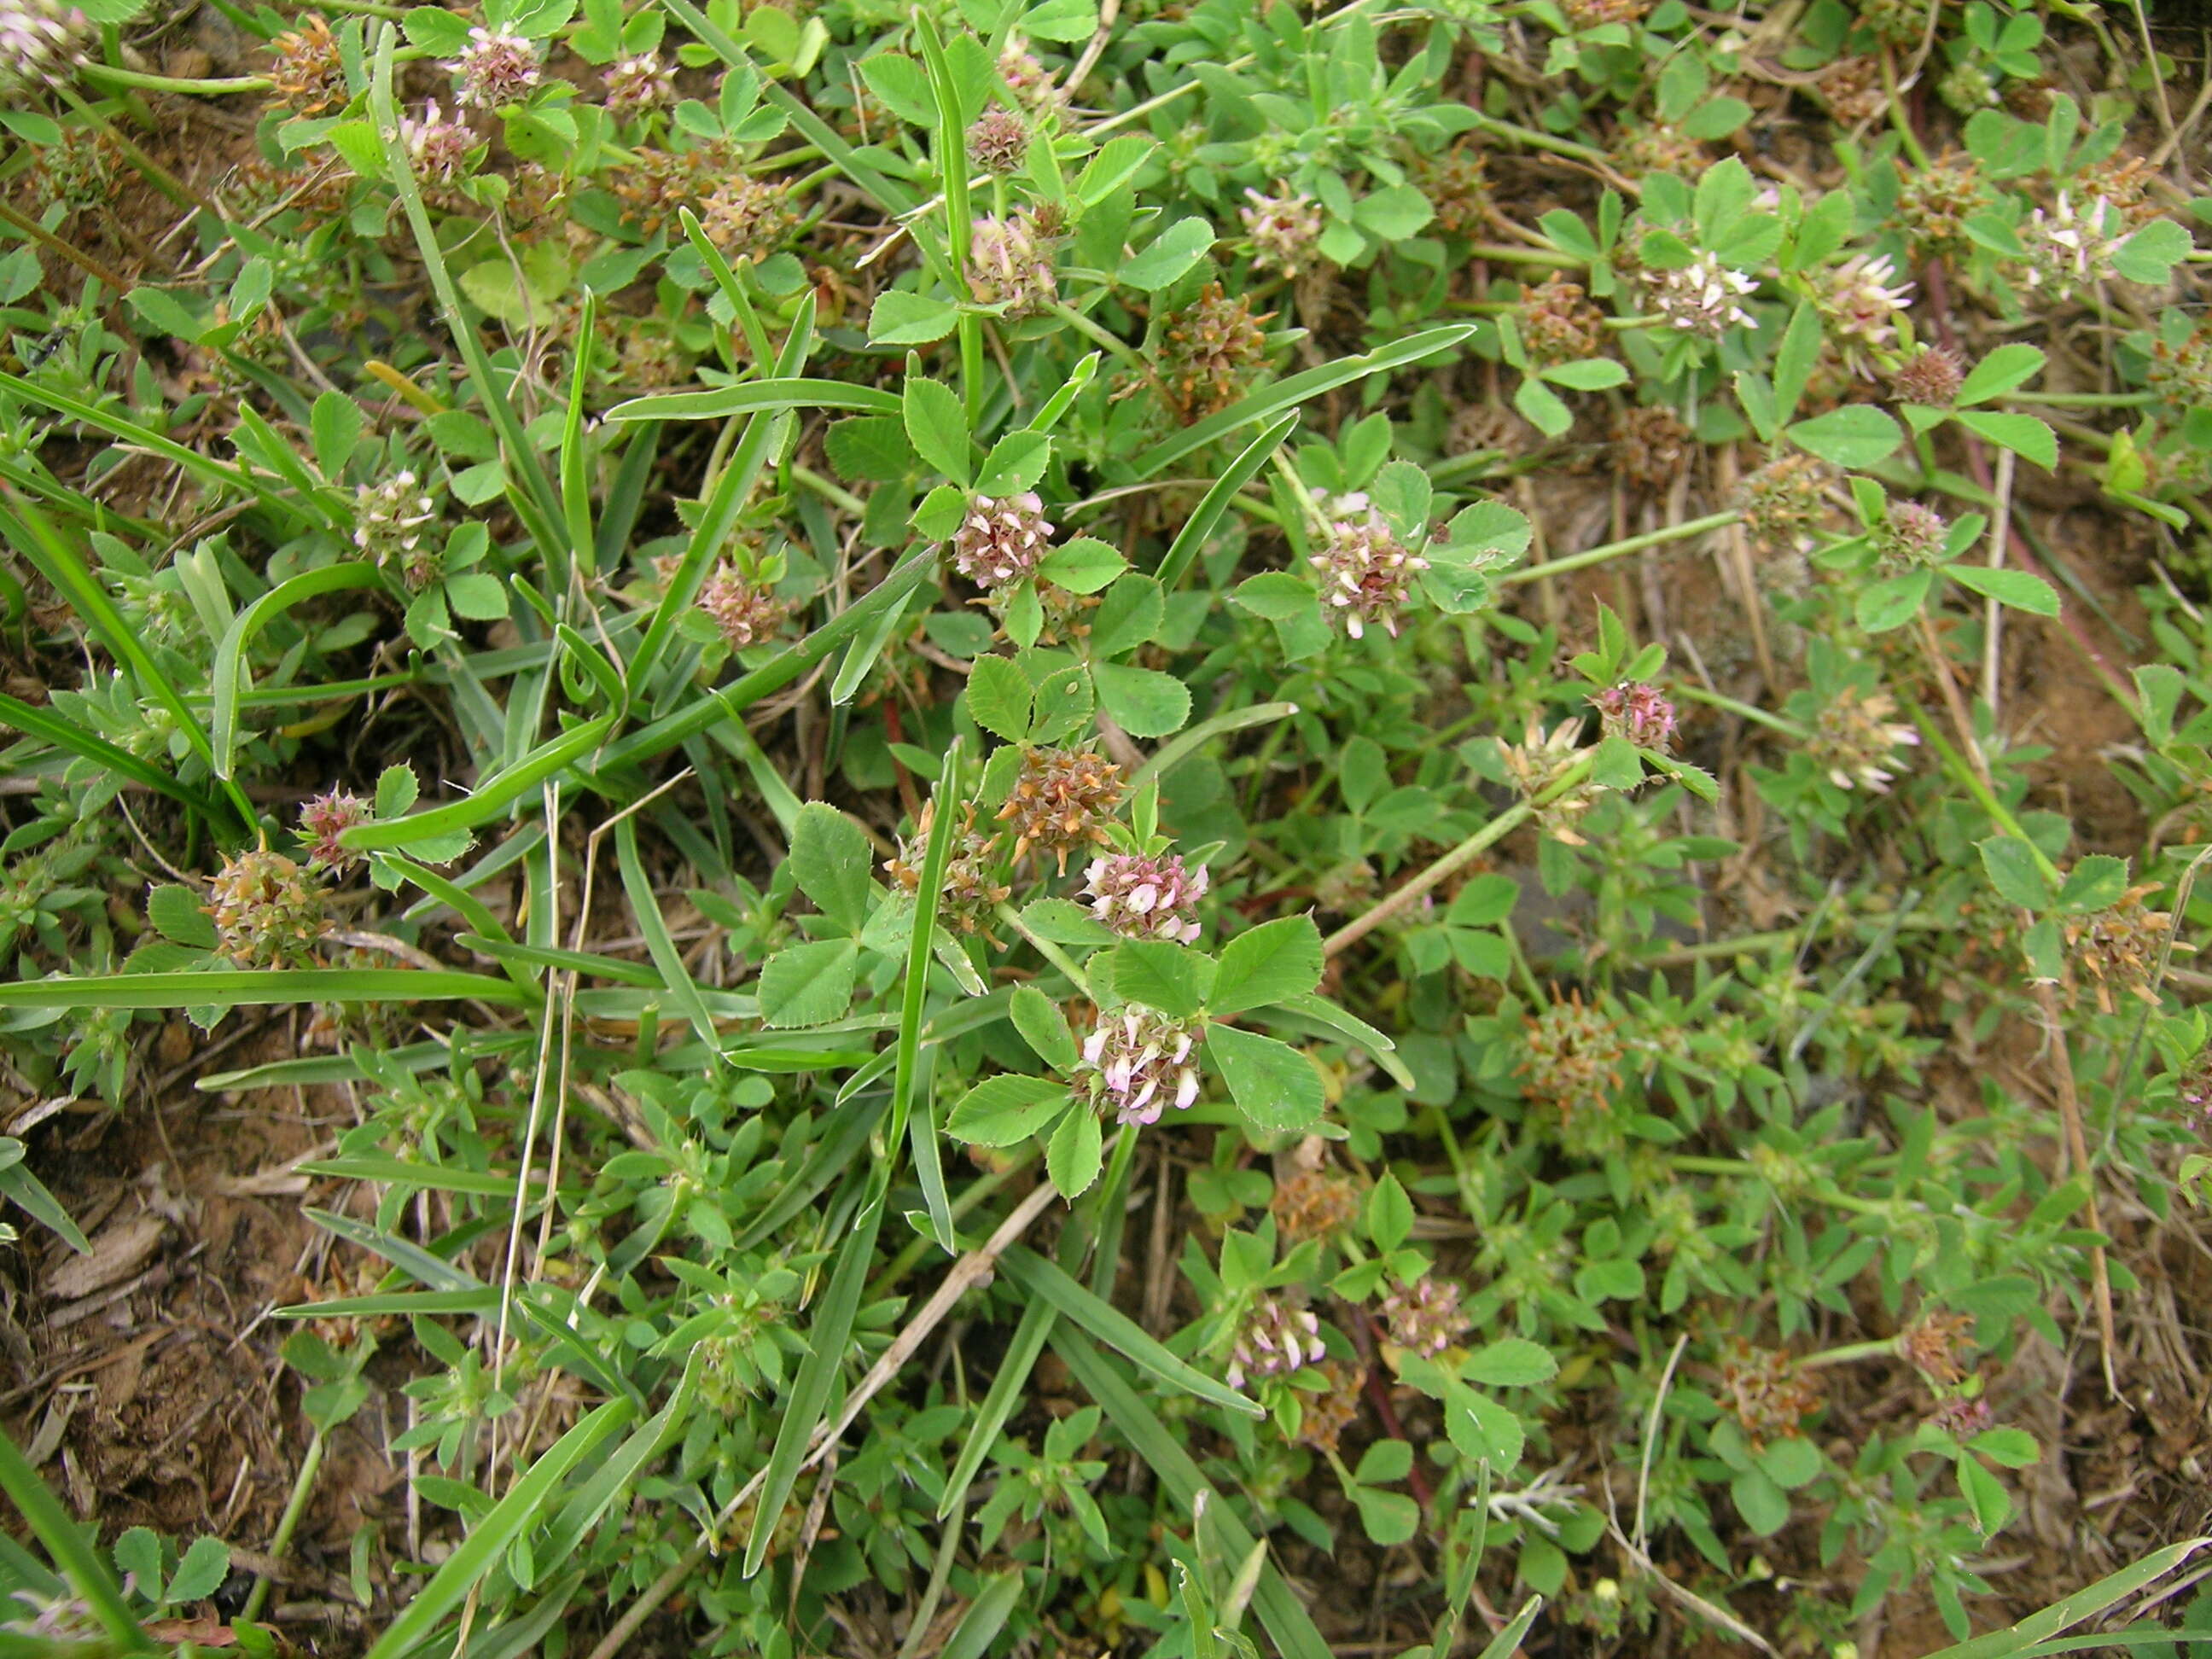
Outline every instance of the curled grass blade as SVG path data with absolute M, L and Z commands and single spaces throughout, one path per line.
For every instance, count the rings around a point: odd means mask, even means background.
M 234 769 L 241 691 L 251 690 L 251 675 L 245 661 L 246 652 L 264 627 L 299 604 L 329 592 L 380 586 L 382 578 L 375 568 L 363 561 L 328 566 L 293 577 L 261 596 L 235 617 L 217 647 L 211 677 L 213 766 L 216 777 L 228 781 Z
M 90 1255 L 90 1243 L 66 1210 L 45 1185 L 22 1164 L 19 1149 L 14 1163 L 0 1164 L 0 1197 L 12 1202 L 64 1240 L 78 1255 Z
M 487 1285 L 474 1290 L 401 1291 L 334 1298 L 325 1302 L 283 1306 L 272 1310 L 272 1317 L 289 1319 L 352 1317 L 482 1316 L 495 1314 L 499 1299 L 497 1288 Z
M 598 294 L 588 287 L 583 294 L 566 407 L 558 469 L 560 503 L 569 548 L 586 577 L 594 574 L 596 539 L 592 521 L 587 449 L 584 439 L 585 402 L 596 337 Z
M 177 1008 L 285 1006 L 313 1002 L 409 1002 L 471 1000 L 506 1006 L 521 1005 L 528 999 L 509 981 L 453 970 L 325 968 L 295 969 L 228 969 L 57 977 L 0 985 L 0 1008 Z
M 1000 1259 L 1008 1274 L 1029 1293 L 1050 1303 L 1062 1315 L 1165 1384 L 1248 1417 L 1263 1417 L 1265 1410 L 1252 1400 L 1179 1359 L 1133 1321 L 1098 1297 L 1055 1265 L 1023 1245 L 1010 1248 Z
M 435 1626 L 494 1569 L 507 1549 L 550 1507 L 562 1481 L 578 1463 L 635 1418 L 636 1407 L 628 1400 L 615 1400 L 598 1407 L 555 1443 L 489 1512 L 393 1620 L 368 1652 L 367 1659 L 398 1659 L 429 1638 Z
M 457 942 L 506 964 L 555 971 L 573 971 L 584 977 L 603 979 L 652 990 L 667 989 L 660 974 L 645 964 L 598 954 L 520 943 L 466 932 L 459 936 Z
M 1220 1495 L 1213 1491 L 1187 1450 L 1093 1345 L 1079 1333 L 1063 1328 L 1054 1334 L 1052 1346 L 1117 1430 L 1146 1462 L 1182 1510 L 1188 1514 L 1205 1493 L 1209 1521 L 1237 1558 L 1248 1555 L 1255 1541 Z M 1284 1659 L 1331 1659 L 1331 1648 L 1272 1561 L 1262 1566 L 1251 1605 Z
M 1365 376 L 1402 367 L 1462 343 L 1477 331 L 1474 324 L 1453 324 L 1426 330 L 1370 352 L 1320 365 L 1260 390 L 1229 409 L 1192 425 L 1139 455 L 1133 465 L 1135 477 L 1156 477 L 1169 465 L 1249 425 L 1272 419 L 1320 395 Z
M 1158 568 L 1157 576 L 1164 589 L 1172 591 L 1182 580 L 1243 487 L 1264 468 L 1271 456 L 1297 425 L 1299 417 L 1295 410 L 1276 418 L 1224 468 L 1177 534 Z

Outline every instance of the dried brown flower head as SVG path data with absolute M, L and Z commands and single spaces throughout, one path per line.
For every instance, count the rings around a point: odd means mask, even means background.
M 1723 1401 L 1755 1449 L 1771 1440 L 1800 1435 L 1802 1420 L 1820 1407 L 1822 1396 L 1813 1381 L 1800 1371 L 1788 1353 L 1759 1347 L 1739 1337 L 1730 1337 L 1724 1345 L 1720 1366 Z
M 1105 841 L 1105 823 L 1121 800 L 1124 786 L 1120 768 L 1092 750 L 1042 746 L 1024 750 L 1020 775 L 998 818 L 1013 825 L 1017 837 L 1012 856 L 1018 859 L 1033 848 L 1052 854 L 1062 875 L 1071 852 Z

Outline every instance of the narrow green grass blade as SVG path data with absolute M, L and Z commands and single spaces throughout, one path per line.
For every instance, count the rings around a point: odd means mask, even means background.
M 610 745 L 599 765 L 602 774 L 642 762 L 673 748 L 720 722 L 735 720 L 751 706 L 801 676 L 936 574 L 937 549 L 926 545 L 912 550 L 874 589 L 810 633 L 804 641 L 715 692 L 699 698 Z
M 757 1575 L 767 1556 L 774 1532 L 790 1497 L 814 1431 L 826 1412 L 833 1383 L 848 1352 L 852 1326 L 863 1292 L 884 1210 L 880 1192 L 867 1202 L 839 1249 L 833 1271 L 807 1334 L 808 1352 L 785 1403 L 781 1425 L 771 1452 L 743 1566 L 745 1577 Z
M 473 1291 L 496 1288 L 484 1285 L 478 1279 L 438 1255 L 349 1216 L 306 1206 L 302 1212 L 308 1219 L 339 1238 L 380 1256 L 432 1290 L 450 1291 Z M 480 1231 L 488 1231 L 491 1224 L 488 1218 L 473 1224 Z
M 188 745 L 212 769 L 215 752 L 206 732 L 182 694 L 155 661 L 102 584 L 40 511 L 26 501 L 12 499 L 13 514 L 0 516 L 12 542 L 68 601 L 119 665 L 127 667 L 143 694 L 154 697 L 168 711 Z M 251 805 L 243 793 L 226 779 L 223 786 L 243 828 L 252 828 L 257 820 Z
M 628 1425 L 637 1412 L 628 1400 L 616 1400 L 598 1407 L 555 1443 L 474 1528 L 401 1611 L 368 1651 L 367 1659 L 397 1659 L 429 1638 L 434 1629 L 494 1568 L 514 1540 L 542 1517 L 569 1471 L 609 1437 Z
M 560 502 L 569 547 L 586 576 L 594 574 L 596 538 L 592 522 L 587 453 L 583 436 L 586 396 L 596 337 L 597 292 L 588 287 L 584 290 L 573 359 L 558 467 Z
M 1057 1266 L 1022 1245 L 1012 1246 L 1001 1256 L 1001 1264 L 1012 1278 L 1030 1293 L 1048 1301 L 1064 1316 L 1164 1383 L 1249 1417 L 1264 1417 L 1264 1409 L 1255 1401 L 1179 1359 L 1131 1319 L 1097 1297 Z
M 1297 426 L 1300 416 L 1294 410 L 1275 419 L 1224 469 L 1177 534 L 1157 569 L 1157 578 L 1165 590 L 1173 591 L 1188 571 L 1241 490 L 1266 466 L 1268 459 Z
M 421 889 L 426 895 L 448 908 L 483 937 L 511 942 L 507 928 L 480 899 L 453 880 L 398 854 L 380 854 L 380 861 Z M 410 919 L 416 919 L 414 908 L 410 908 Z
M 386 1154 L 358 1153 L 300 1164 L 293 1167 L 303 1173 L 508 1200 L 515 1195 L 518 1176 L 513 1170 L 477 1170 L 429 1164 Z M 544 1175 L 532 1174 L 530 1185 L 542 1192 L 544 1185 Z
M 46 742 L 179 802 L 213 823 L 228 823 L 234 815 L 214 798 L 183 784 L 149 763 L 82 727 L 55 711 L 28 704 L 11 696 L 0 694 L 0 723 Z
M 1363 355 L 1334 361 L 1264 387 L 1229 409 L 1185 428 L 1136 458 L 1133 472 L 1138 478 L 1152 477 L 1176 461 L 1246 426 L 1273 418 L 1329 391 L 1372 374 L 1386 372 L 1462 343 L 1477 331 L 1474 324 L 1451 324 L 1427 330 Z
M 639 1427 L 572 1496 L 548 1529 L 544 1559 L 550 1561 L 565 1560 L 582 1546 L 587 1534 L 611 1507 L 632 1493 L 635 1480 L 681 1436 L 693 1412 L 708 1350 L 702 1344 L 691 1351 L 676 1389 L 659 1413 Z
M 401 848 L 414 842 L 463 830 L 475 830 L 494 820 L 517 799 L 604 743 L 620 719 L 618 713 L 597 717 L 538 747 L 514 766 L 494 775 L 465 799 L 397 819 L 373 822 L 345 830 L 341 843 L 359 852 Z
M 1480 1659 L 1508 1659 L 1517 1651 L 1520 1644 L 1545 1604 L 1541 1595 L 1533 1595 L 1520 1609 L 1512 1620 L 1497 1633 L 1483 1650 Z
M 945 751 L 933 797 L 934 810 L 917 886 L 916 903 L 902 991 L 901 1015 L 896 1042 L 889 1144 L 892 1152 L 876 1173 L 879 1187 L 888 1185 L 890 1164 L 908 1116 L 916 1084 L 933 933 L 961 797 L 963 741 L 956 737 Z M 940 1173 L 928 1205 L 937 1242 L 949 1255 L 955 1249 L 952 1225 Z
M 687 207 L 678 207 L 678 221 L 684 235 L 729 302 L 756 364 L 770 362 L 776 356 L 757 307 L 719 246 L 707 235 L 694 213 Z M 779 374 L 791 372 L 779 366 Z
M 714 1019 L 670 934 L 638 849 L 635 816 L 622 817 L 617 828 L 616 841 L 622 881 L 648 951 L 671 998 L 711 1051 L 719 1051 L 720 1042 Z
M 79 1255 L 90 1255 L 91 1247 L 76 1224 L 47 1188 L 21 1161 L 17 1152 L 18 1162 L 0 1167 L 0 1196 L 17 1206 L 61 1237 Z
M 624 447 L 611 487 L 602 504 L 597 531 L 596 562 L 599 568 L 609 569 L 615 566 L 634 532 L 659 455 L 659 427 L 653 422 L 641 425 Z
M 294 577 L 264 594 L 237 616 L 216 648 L 211 684 L 213 709 L 211 741 L 216 775 L 228 780 L 234 768 L 241 690 L 251 689 L 251 676 L 245 662 L 245 653 L 263 628 L 298 604 L 329 592 L 380 586 L 382 579 L 377 568 L 363 561 L 329 566 Z
M 242 1069 L 208 1074 L 196 1080 L 193 1086 L 204 1093 L 364 1080 L 367 1075 L 353 1052 L 348 1054 L 279 1061 Z M 380 1051 L 379 1063 L 415 1076 L 446 1066 L 454 1058 L 454 1050 L 444 1042 L 421 1042 Z M 530 1034 L 518 1032 L 489 1039 L 480 1035 L 472 1040 L 471 1051 L 482 1057 L 514 1052 L 535 1042 Z
M 2059 1601 L 2002 1631 L 1991 1632 L 1929 1656 L 1929 1659 L 2022 1659 L 2039 1644 L 2145 1589 L 2212 1542 L 2212 1537 L 2199 1536 L 2162 1548 Z
M 910 593 L 882 614 L 875 624 L 854 641 L 832 681 L 830 699 L 833 707 L 848 705 L 903 620 L 913 597 Z
M 723 419 L 733 415 L 764 410 L 834 409 L 878 414 L 900 414 L 902 406 L 897 396 L 879 389 L 835 380 L 776 378 L 699 392 L 659 394 L 629 400 L 609 409 L 605 418 L 616 422 Z
M 1133 790 L 1152 778 L 1163 776 L 1206 743 L 1231 732 L 1286 719 L 1298 713 L 1298 705 L 1285 702 L 1274 702 L 1224 712 L 1185 731 L 1159 750 L 1131 775 L 1130 787 Z
M 693 605 L 708 574 L 708 567 L 725 549 L 773 444 L 778 424 L 764 410 L 755 411 L 717 481 L 675 575 L 669 580 L 645 635 L 625 672 L 625 683 L 631 696 L 638 696 L 648 684 L 682 615 Z M 814 300 L 810 292 L 803 301 L 776 368 L 779 379 L 761 384 L 801 384 L 789 378 L 805 362 L 813 343 Z
M 317 1002 L 407 1002 L 472 1000 L 513 1006 L 526 1000 L 511 981 L 458 971 L 329 968 L 301 969 L 234 969 L 57 977 L 0 985 L 0 1008 L 173 1008 L 278 1006 Z
M 1024 1389 L 1059 1316 L 1050 1302 L 1040 1297 L 1029 1301 L 991 1384 L 976 1413 L 950 1477 L 935 1518 L 942 1522 L 957 1510 L 984 1461 L 1022 1398 Z
M 1228 1541 L 1231 1553 L 1241 1558 L 1250 1552 L 1255 1540 L 1218 1493 L 1214 1492 L 1188 1452 L 1098 1351 L 1079 1334 L 1063 1328 L 1054 1334 L 1052 1345 L 1078 1380 L 1152 1469 L 1182 1510 L 1190 1511 L 1202 1492 L 1207 1496 L 1209 1523 Z M 1284 1659 L 1333 1659 L 1330 1647 L 1274 1565 L 1263 1565 L 1251 1605 Z
M 335 1317 L 368 1318 L 421 1315 L 435 1316 L 495 1315 L 500 1302 L 498 1287 L 487 1285 L 474 1290 L 453 1291 L 402 1291 L 335 1298 L 325 1302 L 276 1308 L 271 1316 L 289 1319 Z
M 162 457 L 210 483 L 244 492 L 283 511 L 302 524 L 320 528 L 320 519 L 237 465 L 216 461 L 147 428 L 120 418 L 73 397 L 7 373 L 0 373 L 0 387 L 99 430 L 113 439 Z
M 457 942 L 469 949 L 519 966 L 578 973 L 579 976 L 607 980 L 653 990 L 667 989 L 660 975 L 649 966 L 624 959 L 546 946 L 525 945 L 508 939 L 499 939 L 466 932 L 458 937 Z
M 120 1588 L 107 1567 L 11 1438 L 0 1431 L 0 1485 L 76 1592 L 118 1647 L 131 1652 L 153 1652 L 156 1647 L 125 1603 Z
M 939 1652 L 937 1659 L 981 1659 L 1003 1628 L 1020 1598 L 1024 1582 L 1023 1572 L 1018 1568 L 996 1574 L 986 1580 Z
M 369 111 L 382 151 L 386 170 L 404 210 L 448 331 L 460 353 L 471 382 L 500 437 L 509 483 L 505 494 L 524 526 L 542 551 L 558 586 L 565 586 L 571 561 L 562 535 L 562 506 L 538 453 L 501 384 L 476 329 L 467 323 L 460 298 L 415 179 L 408 146 L 402 140 L 393 87 L 393 64 L 398 30 L 392 23 L 373 25 L 374 49 L 369 89 Z

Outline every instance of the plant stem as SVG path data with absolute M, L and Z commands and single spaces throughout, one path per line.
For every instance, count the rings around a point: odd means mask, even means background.
M 88 61 L 82 66 L 82 72 L 90 78 L 123 86 L 184 95 L 219 96 L 269 91 L 273 83 L 264 76 L 221 78 L 179 78 L 158 76 Z
M 1496 578 L 1500 584 L 1509 585 L 1543 579 L 1584 568 L 1633 552 L 1706 533 L 1741 521 L 1741 514 L 1731 509 L 1596 547 L 1581 553 L 1508 572 Z
M 865 516 L 866 504 L 854 495 L 823 476 L 793 462 L 788 468 L 791 477 L 802 485 L 830 503 L 857 517 Z
M 1797 742 L 1809 741 L 1811 734 L 1796 722 L 1717 692 L 1694 686 L 1683 685 L 1675 689 L 1675 695 L 1683 699 L 1711 706 L 1766 726 Z
M 1054 313 L 1096 342 L 1140 369 L 1146 367 L 1144 357 L 1127 343 L 1105 329 L 1095 320 L 1064 301 L 1059 301 L 1051 307 Z
M 132 284 L 102 264 L 60 239 L 4 202 L 0 202 L 0 224 L 7 225 L 107 286 L 117 299 L 128 291 Z
M 1850 1363 L 1865 1358 L 1897 1357 L 1897 1346 L 1893 1339 L 1868 1340 L 1842 1345 L 1807 1356 L 1795 1362 L 1799 1368 L 1814 1368 Z
M 1577 761 L 1553 786 L 1534 799 L 1517 803 L 1401 885 L 1324 942 L 1324 953 L 1335 955 L 1411 905 L 1414 900 L 1472 861 L 1534 815 L 1539 807 L 1558 799 L 1586 780 L 1593 762 L 1587 755 Z
M 313 1435 L 267 1553 L 272 1563 L 279 1565 L 304 1512 L 324 1455 L 325 1439 L 319 1429 Z M 258 1618 L 275 1582 L 269 1576 L 258 1577 L 241 1614 L 248 1623 Z
M 2043 405 L 2092 408 L 2124 408 L 2149 405 L 2159 401 L 2156 394 L 2149 392 L 2126 393 L 2062 393 L 2014 391 L 2004 394 L 2005 401 Z
M 1000 920 L 1016 931 L 1042 956 L 1066 975 L 1079 992 L 1088 999 L 1092 995 L 1084 970 L 1055 944 L 1044 939 L 1030 929 L 1010 903 L 1001 902 L 994 913 Z

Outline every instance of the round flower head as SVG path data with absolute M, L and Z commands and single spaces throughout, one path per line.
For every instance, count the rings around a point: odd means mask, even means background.
M 312 959 L 314 945 L 328 928 L 324 891 L 317 879 L 292 860 L 272 851 L 257 848 L 229 859 L 210 884 L 210 903 L 202 908 L 215 921 L 220 953 L 238 966 L 253 968 L 301 965 Z
M 604 72 L 605 108 L 618 121 L 631 121 L 674 101 L 674 65 L 665 64 L 654 52 L 619 58 Z
M 1029 123 L 1013 111 L 996 107 L 987 112 L 969 128 L 965 140 L 970 162 L 982 173 L 996 177 L 1006 178 L 1018 170 L 1025 157 L 1030 136 Z
M 1465 1335 L 1472 1328 L 1472 1322 L 1461 1308 L 1461 1286 L 1425 1273 L 1411 1285 L 1394 1289 L 1382 1298 L 1380 1309 L 1391 1343 L 1425 1358 L 1434 1358 Z
M 402 471 L 380 485 L 362 485 L 356 492 L 354 544 L 365 555 L 400 580 L 412 592 L 425 587 L 436 568 L 437 555 L 426 543 L 427 530 L 437 521 L 434 496 L 421 488 L 412 471 Z
M 1093 916 L 1126 938 L 1161 939 L 1182 944 L 1194 943 L 1200 931 L 1194 910 L 1207 888 L 1209 876 L 1204 866 L 1189 872 L 1178 854 L 1149 859 L 1129 854 L 1115 854 L 1094 859 L 1086 871 L 1085 896 L 1091 899 Z
M 1638 748 L 1668 753 L 1673 748 L 1678 720 L 1674 705 L 1656 687 L 1640 682 L 1625 682 L 1595 693 L 1589 701 L 1598 709 L 1605 734 L 1621 737 Z
M 2105 198 L 2093 198 L 2077 210 L 2067 191 L 2059 191 L 2053 210 L 2036 209 L 2019 235 L 2028 253 L 2024 281 L 2031 289 L 2046 289 L 2058 297 L 2113 277 L 2113 260 L 2132 232 L 2123 213 Z
M 1005 306 L 1004 315 L 1010 319 L 1030 316 L 1049 308 L 1058 296 L 1050 251 L 1050 240 L 1029 214 L 1018 211 L 1005 218 L 988 216 L 975 219 L 971 226 L 968 270 L 969 287 L 978 303 Z
M 334 872 L 342 871 L 358 856 L 340 842 L 339 837 L 347 830 L 368 822 L 373 815 L 371 802 L 349 793 L 335 789 L 306 801 L 301 809 L 299 834 L 307 844 L 310 867 L 319 866 Z
M 477 141 L 465 124 L 445 118 L 438 101 L 428 102 L 422 118 L 403 118 L 400 123 L 400 137 L 418 174 L 440 185 L 452 183 L 464 173 L 468 155 Z
M 58 88 L 71 77 L 93 33 L 93 25 L 81 10 L 54 0 L 0 0 L 0 101 L 11 101 L 18 94 L 31 90 Z
M 1309 1309 L 1292 1308 L 1273 1298 L 1262 1298 L 1247 1317 L 1232 1346 L 1225 1377 L 1231 1388 L 1242 1388 L 1247 1381 L 1285 1376 L 1304 1366 L 1322 1362 L 1327 1349 L 1320 1336 L 1317 1316 Z
M 1398 631 L 1397 613 L 1410 597 L 1412 579 L 1429 563 L 1404 547 L 1364 494 L 1352 493 L 1322 501 L 1328 529 L 1309 562 L 1321 574 L 1321 599 L 1326 612 L 1336 614 L 1351 638 L 1362 638 L 1369 623 L 1377 623 L 1394 638 Z
M 1104 823 L 1120 802 L 1124 787 L 1121 768 L 1093 751 L 1079 748 L 1026 748 L 1014 787 L 997 817 L 1014 826 L 1017 838 L 1012 855 L 1018 860 L 1033 847 L 1054 853 L 1058 870 L 1064 874 L 1068 854 L 1087 844 L 1103 844 L 1106 839 Z
M 1250 187 L 1245 191 L 1250 204 L 1238 210 L 1253 249 L 1255 266 L 1272 267 L 1286 276 L 1295 276 L 1313 265 L 1318 258 L 1318 240 L 1325 226 L 1320 204 L 1313 198 L 1285 185 L 1279 194 L 1266 194 Z
M 772 591 L 744 577 L 732 565 L 723 563 L 711 574 L 701 590 L 698 605 L 716 624 L 731 648 L 741 650 L 773 637 L 781 627 L 788 610 Z
M 526 38 L 506 29 L 494 30 L 473 26 L 459 58 L 446 65 L 459 82 L 459 100 L 464 106 L 491 111 L 520 101 L 538 85 L 543 75 L 537 45 Z
M 1716 339 L 1733 326 L 1753 326 L 1756 321 L 1741 302 L 1758 289 L 1757 279 L 1722 264 L 1715 255 L 1701 252 L 1686 266 L 1673 270 L 1644 271 L 1642 275 L 1655 308 L 1676 329 Z
M 1943 347 L 1927 346 L 1889 373 L 1889 387 L 1898 401 L 1941 409 L 1951 406 L 1964 383 L 1964 366 L 1957 354 Z
M 1027 579 L 1048 550 L 1054 526 L 1044 520 L 1042 499 L 1035 493 L 1026 491 L 1006 497 L 974 496 L 951 544 L 952 562 L 957 574 L 988 591 Z
M 1895 270 L 1888 256 L 1856 255 L 1826 274 L 1815 295 L 1817 309 L 1838 343 L 1846 362 L 1862 376 L 1872 375 L 1870 353 L 1888 349 L 1896 341 L 1895 317 L 1908 307 L 1913 283 L 1895 283 Z
M 1156 1121 L 1164 1109 L 1187 1109 L 1196 1101 L 1201 1085 L 1195 1056 L 1203 1026 L 1197 1020 L 1176 1020 L 1146 1006 L 1132 1003 L 1105 1014 L 1082 1045 L 1077 1073 L 1094 1104 L 1113 1111 L 1119 1123 L 1147 1124 Z

